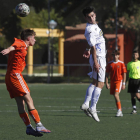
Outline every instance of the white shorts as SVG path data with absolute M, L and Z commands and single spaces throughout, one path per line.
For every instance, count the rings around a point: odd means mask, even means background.
M 91 78 L 97 79 L 96 80 L 101 82 L 105 82 L 105 78 L 106 64 L 106 58 L 103 56 L 97 56 L 97 61 L 101 67 L 99 70 L 99 73 L 96 72 L 93 68 L 94 61 L 93 60 L 92 55 L 90 55 L 89 62 L 92 69 L 92 72 L 88 73 L 88 74 L 90 77 Z

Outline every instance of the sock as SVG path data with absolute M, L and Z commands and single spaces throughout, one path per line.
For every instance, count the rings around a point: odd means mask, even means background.
M 35 122 L 35 123 L 39 123 L 40 122 L 40 118 L 37 110 L 35 109 L 30 111 L 29 112 L 29 113 Z
M 92 84 L 91 83 L 87 89 L 84 103 L 85 104 L 88 106 L 89 106 L 89 102 L 91 101 L 92 94 L 95 88 L 96 87 Z
M 131 101 L 133 109 L 136 109 L 136 99 L 132 98 L 131 97 Z
M 121 102 L 117 102 L 116 105 L 118 110 L 122 110 L 121 107 Z
M 40 122 L 36 123 L 36 126 L 42 126 L 42 124 L 43 123 Z
M 96 110 L 96 105 L 99 99 L 101 92 L 102 89 L 98 87 L 96 87 L 93 92 L 92 94 L 91 103 L 90 109 L 92 110 Z
M 26 126 L 31 124 L 30 120 L 27 113 L 25 112 L 26 113 L 19 114 L 21 118 L 25 124 Z
M 136 106 L 133 106 L 133 110 L 136 110 Z

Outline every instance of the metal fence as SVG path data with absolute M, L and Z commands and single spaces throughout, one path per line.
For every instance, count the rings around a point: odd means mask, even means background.
M 33 71 L 32 75 L 28 75 L 28 66 L 30 65 L 27 65 L 22 73 L 24 77 L 27 82 L 40 83 L 40 82 L 47 83 L 48 81 L 48 76 L 50 79 L 49 83 L 80 83 L 91 82 L 91 80 L 88 76 L 87 73 L 91 71 L 90 65 L 88 64 L 66 64 L 62 65 L 56 64 L 49 64 L 51 65 L 45 64 L 46 65 L 38 64 L 34 64 L 33 67 Z M 5 78 L 6 71 L 7 69 L 7 65 L 5 64 L 0 64 L 0 82 L 4 82 Z M 62 66 L 63 66 L 64 71 L 63 75 L 62 73 L 59 73 L 59 67 Z M 49 74 L 48 71 L 48 65 L 50 68 Z

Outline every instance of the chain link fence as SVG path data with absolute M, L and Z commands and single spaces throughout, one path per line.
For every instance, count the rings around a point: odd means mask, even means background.
M 87 74 L 87 73 L 91 71 L 90 65 L 88 64 L 67 64 L 61 65 L 55 64 L 51 65 L 53 64 L 48 65 L 48 64 L 43 65 L 39 64 L 34 64 L 33 67 L 33 72 L 30 76 L 28 73 L 28 66 L 30 65 L 26 65 L 26 66 L 22 74 L 27 82 L 34 83 L 47 83 L 48 75 L 50 79 L 49 82 L 50 83 L 88 83 L 92 81 Z M 0 82 L 4 84 L 6 71 L 7 69 L 7 65 L 5 64 L 0 64 Z M 59 73 L 59 67 L 62 66 L 63 66 L 64 72 L 64 74 Z M 48 74 L 48 71 L 48 67 L 50 67 L 50 70 Z

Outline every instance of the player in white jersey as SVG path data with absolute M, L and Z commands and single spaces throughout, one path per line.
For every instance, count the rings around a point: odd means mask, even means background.
M 104 39 L 102 30 L 100 29 L 96 23 L 96 16 L 95 11 L 93 7 L 90 6 L 83 9 L 83 13 L 87 22 L 87 23 L 85 31 L 85 36 L 88 43 L 90 47 L 87 51 L 86 50 L 83 56 L 86 58 L 89 58 L 89 62 L 91 66 L 92 70 L 93 71 L 87 74 L 92 78 L 93 78 L 93 81 L 89 86 L 86 92 L 85 100 L 81 107 L 81 109 L 85 112 L 87 116 L 89 116 L 93 118 L 98 122 L 100 121 L 97 114 L 96 105 L 99 99 L 101 92 L 102 89 L 104 85 L 105 80 L 105 76 L 106 58 L 106 54 L 105 39 Z M 89 108 L 89 103 L 91 100 L 91 104 Z

